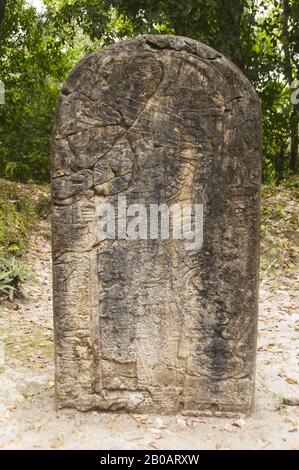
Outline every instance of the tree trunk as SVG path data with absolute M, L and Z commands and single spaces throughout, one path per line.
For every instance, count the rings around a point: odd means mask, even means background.
M 276 184 L 279 185 L 284 178 L 284 157 L 285 153 L 284 151 L 283 142 L 280 147 L 280 152 L 278 156 L 277 155 L 276 170 Z
M 0 42 L 1 40 L 2 30 L 3 26 L 5 13 L 6 5 L 6 0 L 0 0 Z
M 298 168 L 298 156 L 299 134 L 298 136 L 299 129 L 299 103 L 294 103 L 293 106 L 293 112 L 291 118 L 291 128 L 292 136 L 291 143 L 290 166 L 290 171 L 295 174 Z M 299 69 L 298 67 L 297 76 L 297 86 L 299 86 Z
M 291 143 L 290 164 L 290 169 L 292 173 L 295 173 L 297 168 L 298 150 L 299 139 L 298 138 L 298 125 L 299 127 L 298 111 L 294 105 L 294 110 L 292 114 L 291 121 Z
M 289 39 L 288 32 L 290 12 L 290 7 L 289 0 L 283 0 L 283 6 L 282 29 L 282 40 L 284 55 L 284 71 L 290 90 L 291 94 L 293 92 L 292 88 L 293 78 L 292 61 L 289 43 Z M 291 172 L 295 172 L 297 167 L 298 151 L 298 144 L 299 140 L 298 137 L 299 115 L 298 105 L 293 104 L 293 110 L 290 123 L 291 131 L 290 140 L 291 138 L 291 148 L 289 166 Z
M 216 16 L 218 20 L 219 32 L 220 37 L 222 37 L 226 44 L 227 52 L 232 62 L 236 65 L 244 72 L 244 68 L 243 45 L 241 35 L 241 25 L 246 3 L 244 0 L 231 1 L 225 0 L 217 0 L 216 5 Z M 217 44 L 216 48 L 221 50 L 220 45 Z

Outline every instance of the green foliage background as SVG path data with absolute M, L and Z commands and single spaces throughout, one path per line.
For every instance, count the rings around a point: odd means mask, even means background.
M 5 105 L 0 105 L 0 176 L 24 182 L 32 181 L 41 182 L 49 180 L 49 154 L 52 123 L 56 100 L 62 84 L 73 65 L 86 53 L 119 39 L 144 33 L 184 35 L 201 41 L 217 49 L 238 65 L 252 82 L 261 98 L 263 111 L 263 180 L 278 183 L 291 173 L 298 171 L 298 132 L 299 110 L 290 100 L 294 80 L 299 78 L 299 0 L 112 0 L 43 0 L 43 11 L 38 12 L 24 0 L 0 0 L 0 79 L 5 83 Z

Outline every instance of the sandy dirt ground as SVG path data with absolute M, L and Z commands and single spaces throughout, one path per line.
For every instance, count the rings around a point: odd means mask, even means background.
M 0 304 L 1 359 L 0 370 L 0 448 L 5 449 L 139 449 L 147 450 L 168 449 L 299 449 L 299 398 L 298 355 L 299 315 L 296 299 L 296 284 L 298 280 L 294 272 L 274 277 L 267 273 L 261 283 L 257 366 L 256 409 L 253 415 L 244 419 L 167 417 L 159 416 L 104 414 L 96 412 L 81 413 L 70 410 L 56 412 L 54 406 L 52 299 L 51 288 L 51 259 L 48 222 L 43 221 L 37 233 L 32 234 L 28 258 L 36 277 L 27 290 L 27 300 L 13 304 Z

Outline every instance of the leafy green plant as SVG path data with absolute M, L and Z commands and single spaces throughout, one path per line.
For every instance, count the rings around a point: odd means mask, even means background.
M 39 12 L 26 0 L 6 0 L 5 20 L 3 24 L 0 46 L 0 78 L 5 84 L 5 103 L 0 106 L 0 177 L 22 182 L 48 182 L 50 174 L 50 147 L 52 127 L 56 101 L 63 82 L 71 68 L 90 48 L 94 49 L 95 45 L 91 46 L 91 41 L 71 25 L 63 25 L 51 21 L 46 12 Z
M 263 114 L 263 182 L 280 184 L 292 174 L 297 174 L 299 169 L 298 144 L 299 104 L 290 97 L 298 95 L 295 83 L 298 78 L 299 62 L 299 4 L 297 0 L 162 0 L 43 0 L 43 11 L 38 11 L 26 0 L 0 0 L 0 79 L 5 83 L 5 102 L 0 108 L 0 176 L 19 182 L 48 182 L 50 177 L 50 151 L 51 131 L 56 101 L 63 82 L 71 68 L 83 55 L 120 39 L 143 34 L 175 34 L 199 40 L 214 48 L 232 60 L 245 74 L 252 83 L 261 99 Z M 19 248 L 17 243 L 11 245 L 12 250 Z
M 13 300 L 15 288 L 11 285 L 11 281 L 10 277 L 9 272 L 8 272 L 2 271 L 4 272 L 0 272 L 0 298 L 4 296 L 7 296 L 10 300 L 11 301 Z
M 2 257 L 0 259 L 0 298 L 5 297 L 12 301 L 16 297 L 21 297 L 23 294 L 22 286 L 25 281 L 32 277 L 32 275 L 25 265 L 25 264 L 13 257 L 7 259 Z
M 0 246 L 3 249 L 2 256 L 8 258 L 12 255 L 22 256 L 28 244 L 29 234 L 32 227 L 39 218 L 47 216 L 49 212 L 49 194 L 47 188 L 34 185 L 22 185 L 0 179 Z

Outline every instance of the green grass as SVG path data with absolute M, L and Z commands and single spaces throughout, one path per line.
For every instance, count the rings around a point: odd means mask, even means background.
M 0 250 L 1 256 L 7 258 L 11 255 L 19 256 L 23 255 L 28 245 L 29 235 L 37 220 L 49 212 L 49 191 L 47 187 L 43 187 L 31 184 L 23 185 L 2 179 L 0 179 Z
M 22 288 L 24 284 L 32 275 L 21 258 L 26 251 L 28 245 L 30 233 L 34 228 L 38 220 L 49 213 L 49 205 L 50 200 L 48 188 L 30 184 L 24 185 L 0 179 L 0 301 L 7 298 L 11 301 L 16 297 L 22 297 Z

